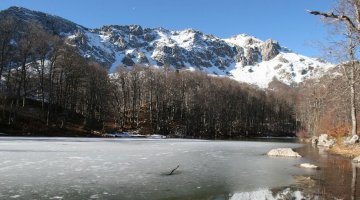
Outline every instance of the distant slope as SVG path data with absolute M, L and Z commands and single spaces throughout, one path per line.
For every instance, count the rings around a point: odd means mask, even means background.
M 12 16 L 22 23 L 31 23 L 35 22 L 41 24 L 47 31 L 60 36 L 70 45 L 78 47 L 83 56 L 101 63 L 108 68 L 110 72 L 114 71 L 119 64 L 130 66 L 136 63 L 147 65 L 163 66 L 167 65 L 179 69 L 186 69 L 197 70 L 212 74 L 231 77 L 239 81 L 257 85 L 264 88 L 275 79 L 288 85 L 292 85 L 301 82 L 307 78 L 319 76 L 332 65 L 322 61 L 297 54 L 282 46 L 277 42 L 273 40 L 262 41 L 254 37 L 242 34 L 227 39 L 223 39 L 191 29 L 179 31 L 172 31 L 161 28 L 143 28 L 138 25 L 119 26 L 115 25 L 104 26 L 98 29 L 89 29 L 62 18 L 44 13 L 17 7 L 11 7 L 0 12 L 0 17 Z

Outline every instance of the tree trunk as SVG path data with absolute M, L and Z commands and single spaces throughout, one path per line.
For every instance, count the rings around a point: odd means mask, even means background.
M 357 124 L 356 113 L 355 96 L 355 76 L 354 72 L 355 64 L 354 62 L 351 67 L 351 75 L 350 86 L 351 106 L 351 113 L 352 129 L 351 133 L 352 135 L 356 135 L 357 133 Z
M 350 73 L 348 79 L 349 84 L 350 88 L 350 98 L 351 114 L 351 118 L 352 128 L 351 135 L 356 135 L 357 133 L 357 128 L 356 109 L 356 104 L 355 100 L 356 96 L 355 85 L 355 70 L 358 63 L 356 63 L 355 58 L 355 45 L 352 37 L 350 31 L 349 32 L 349 49 L 348 49 L 351 60 L 350 65 Z

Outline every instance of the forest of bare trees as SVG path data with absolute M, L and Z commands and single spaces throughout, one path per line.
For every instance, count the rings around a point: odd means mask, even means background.
M 1 119 L 2 127 L 11 130 L 19 128 L 23 131 L 31 130 L 46 131 L 43 125 L 50 127 L 63 127 L 69 118 L 74 118 L 77 114 L 84 118 L 83 122 L 85 127 L 97 126 L 92 120 L 101 120 L 105 114 L 107 102 L 106 89 L 108 89 L 109 80 L 106 70 L 98 64 L 86 61 L 82 58 L 74 47 L 64 44 L 61 39 L 46 32 L 40 27 L 34 24 L 20 25 L 11 18 L 0 20 L 2 29 L 0 30 L 1 58 Z
M 211 138 L 225 138 L 243 136 L 260 136 L 268 134 L 281 135 L 292 133 L 295 129 L 292 106 L 272 92 L 260 90 L 227 78 L 212 77 L 205 74 L 187 71 L 176 71 L 168 69 L 158 69 L 150 67 L 140 67 L 136 66 L 129 70 L 122 67 L 113 75 L 111 92 L 113 107 L 116 124 L 120 129 L 129 124 L 134 128 L 148 127 L 153 132 L 185 136 Z
M 182 137 L 205 138 L 233 138 L 242 136 L 289 135 L 295 133 L 296 125 L 293 97 L 289 98 L 289 95 L 281 95 L 274 90 L 261 90 L 255 87 L 240 83 L 228 78 L 214 77 L 202 73 L 183 70 L 174 70 L 169 67 L 159 68 L 148 66 L 119 66 L 116 72 L 109 75 L 104 67 L 94 62 L 83 58 L 75 47 L 67 44 L 58 37 L 46 31 L 36 24 L 19 25 L 13 18 L 0 20 L 1 70 L 1 94 L 0 114 L 1 131 L 15 134 L 46 135 L 75 135 L 81 133 L 136 130 L 143 134 L 150 134 L 157 133 Z
M 310 136 L 325 133 L 338 137 L 348 135 L 355 135 L 359 133 L 359 96 L 358 96 L 360 77 L 359 49 L 360 45 L 360 1 L 356 0 L 339 0 L 331 11 L 309 11 L 310 14 L 322 17 L 323 21 L 331 28 L 331 32 L 334 40 L 326 46 L 325 52 L 328 58 L 339 64 L 319 80 L 309 80 L 302 84 L 299 89 L 299 96 L 297 106 L 298 119 L 302 124 L 302 129 Z

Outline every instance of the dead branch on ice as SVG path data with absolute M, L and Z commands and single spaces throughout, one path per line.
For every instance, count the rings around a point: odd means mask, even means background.
M 170 176 L 171 175 L 181 166 L 179 165 L 177 165 L 177 167 L 173 169 L 172 170 L 168 175 Z

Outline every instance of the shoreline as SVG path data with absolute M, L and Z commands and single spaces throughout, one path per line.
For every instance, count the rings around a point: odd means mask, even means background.
M 360 156 L 360 144 L 357 143 L 353 145 L 344 145 L 338 144 L 333 147 L 329 148 L 329 153 L 341 156 L 352 159 L 358 156 Z
M 317 196 L 321 199 L 341 199 L 345 200 L 349 199 L 357 199 L 353 197 L 360 196 L 360 185 L 356 183 L 358 177 L 357 170 L 358 166 L 352 162 L 352 159 L 343 155 L 337 154 L 334 153 L 325 148 L 319 147 L 314 147 L 308 143 L 302 143 L 305 145 L 295 150 L 302 155 L 306 159 L 313 164 L 320 167 L 320 169 L 315 171 L 314 175 L 306 176 L 300 176 L 300 180 L 294 180 L 298 183 L 294 185 L 297 186 L 304 191 L 304 193 L 313 197 Z

